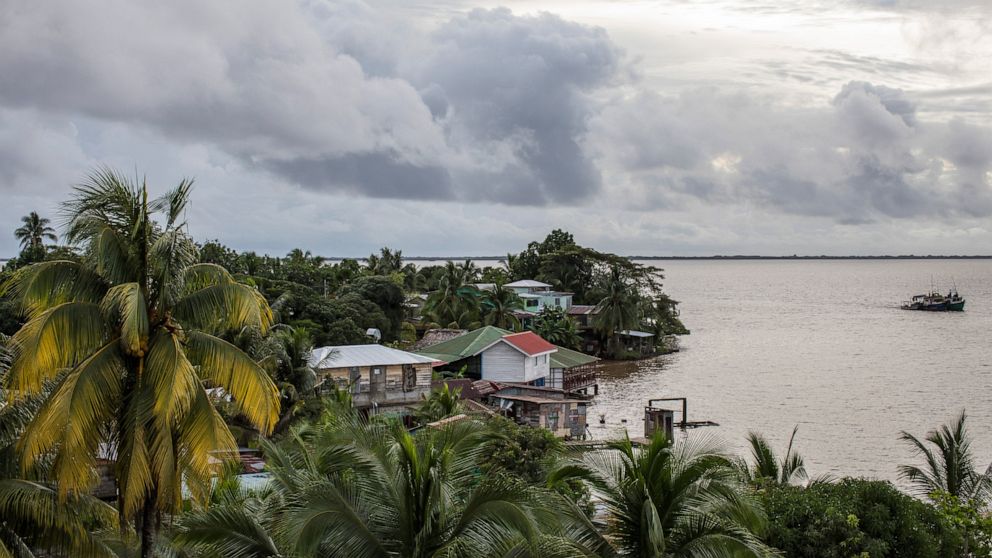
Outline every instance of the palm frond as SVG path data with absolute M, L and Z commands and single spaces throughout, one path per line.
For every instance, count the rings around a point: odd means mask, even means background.
M 20 395 L 38 393 L 45 382 L 54 378 L 61 370 L 75 365 L 105 344 L 108 335 L 99 306 L 94 303 L 67 302 L 44 311 L 28 321 L 7 343 L 13 362 L 7 376 L 7 386 Z
M 201 378 L 223 388 L 232 396 L 240 411 L 258 428 L 266 433 L 270 432 L 278 419 L 279 409 L 279 397 L 278 390 L 266 372 L 245 353 L 233 345 L 219 338 L 200 332 L 190 332 L 187 342 L 190 358 L 199 366 Z
M 144 355 L 148 348 L 149 327 L 147 306 L 139 283 L 124 283 L 115 286 L 108 290 L 101 304 L 101 308 L 104 314 L 110 322 L 116 324 L 120 331 L 122 347 L 127 354 L 140 357 Z
M 98 303 L 106 290 L 106 284 L 100 276 L 80 264 L 71 261 L 55 260 L 35 264 L 18 269 L 0 288 L 0 296 L 8 295 L 18 304 L 18 308 L 28 317 L 35 317 L 40 313 L 67 302 L 85 302 Z

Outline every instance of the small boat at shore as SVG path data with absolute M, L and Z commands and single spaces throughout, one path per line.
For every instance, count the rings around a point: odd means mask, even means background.
M 964 311 L 965 299 L 961 297 L 955 288 L 950 290 L 947 295 L 934 291 L 924 294 L 914 296 L 910 301 L 904 303 L 902 308 L 908 310 L 933 311 Z

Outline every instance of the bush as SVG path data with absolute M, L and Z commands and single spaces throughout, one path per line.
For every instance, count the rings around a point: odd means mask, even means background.
M 770 522 L 765 543 L 782 550 L 787 557 L 817 558 L 886 557 L 915 558 L 940 558 L 962 555 L 962 541 L 957 532 L 935 508 L 900 492 L 889 482 L 847 478 L 835 483 L 817 483 L 807 488 L 792 486 L 775 486 L 759 491 Z

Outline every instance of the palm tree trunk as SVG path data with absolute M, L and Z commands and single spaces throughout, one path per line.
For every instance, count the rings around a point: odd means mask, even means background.
M 141 558 L 152 558 L 154 551 L 154 544 L 157 532 L 157 514 L 155 498 L 153 495 L 149 495 L 145 503 L 141 518 L 141 527 L 140 525 L 141 541 L 140 554 Z

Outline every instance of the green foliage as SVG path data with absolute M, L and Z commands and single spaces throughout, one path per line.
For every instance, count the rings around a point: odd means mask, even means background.
M 751 484 L 759 486 L 770 484 L 791 484 L 796 481 L 801 481 L 807 478 L 804 460 L 793 448 L 795 437 L 798 431 L 798 425 L 793 428 L 785 453 L 780 459 L 767 441 L 762 435 L 755 432 L 749 432 L 747 438 L 751 452 L 751 461 L 740 460 L 738 466 L 742 479 Z
M 122 522 L 132 520 L 141 527 L 142 556 L 150 555 L 158 514 L 179 511 L 183 485 L 201 497 L 215 470 L 216 455 L 232 455 L 236 443 L 204 388 L 205 384 L 223 388 L 246 421 L 263 433 L 271 430 L 278 417 L 278 391 L 265 371 L 242 351 L 216 335 L 249 327 L 267 330 L 273 319 L 268 305 L 256 290 L 238 282 L 222 267 L 197 263 L 198 254 L 181 220 L 192 183 L 186 180 L 159 198 L 149 200 L 147 186 L 106 168 L 94 172 L 63 206 L 68 219 L 67 242 L 84 247 L 83 261 L 47 261 L 20 268 L 3 286 L 28 320 L 10 340 L 11 364 L 3 383 L 14 401 L 35 397 L 45 399 L 20 437 L 21 465 L 28 471 L 51 465 L 51 477 L 62 499 L 89 491 L 96 479 L 93 473 L 99 451 L 110 443 L 117 448 L 115 472 L 119 490 L 118 509 Z
M 901 478 L 911 483 L 920 495 L 927 496 L 935 492 L 944 492 L 962 499 L 987 501 L 992 494 L 992 478 L 988 473 L 982 474 L 977 470 L 975 460 L 971 450 L 971 439 L 966 426 L 966 414 L 963 410 L 953 422 L 928 433 L 923 441 L 905 431 L 901 434 L 901 439 L 911 445 L 916 455 L 924 459 L 923 467 L 912 465 L 900 465 L 899 470 Z
M 765 542 L 783 551 L 786 557 L 821 558 L 848 558 L 854 556 L 917 558 L 929 558 L 961 556 L 962 543 L 960 536 L 938 511 L 924 503 L 902 493 L 888 482 L 847 478 L 835 483 L 815 483 L 807 488 L 787 485 L 769 485 L 759 493 L 768 516 L 769 526 Z
M 539 314 L 532 319 L 530 329 L 546 340 L 556 345 L 572 349 L 577 349 L 582 341 L 576 322 L 567 313 L 563 308 L 551 306 L 545 306 Z
M 974 500 L 965 500 L 944 492 L 938 492 L 931 493 L 930 497 L 936 509 L 943 517 L 957 532 L 962 539 L 962 555 L 977 558 L 987 558 L 992 555 L 992 517 L 986 503 Z
M 461 412 L 460 392 L 461 388 L 450 389 L 448 384 L 444 383 L 442 387 L 433 389 L 429 395 L 425 396 L 423 401 L 417 409 L 416 414 L 418 420 L 421 424 L 425 424 L 437 421 L 457 414 Z
M 480 307 L 483 317 L 483 324 L 510 330 L 520 329 L 520 322 L 513 312 L 523 310 L 523 300 L 513 291 L 505 287 L 498 282 L 493 288 L 481 292 Z
M 380 327 L 384 343 L 399 339 L 401 326 L 404 318 L 404 307 L 405 297 L 401 286 L 397 284 L 388 277 L 380 275 L 358 277 L 343 287 L 339 292 L 339 298 L 346 299 L 349 294 L 355 294 L 366 301 L 376 304 L 380 313 L 386 318 L 383 322 L 384 327 Z
M 472 329 L 480 325 L 480 291 L 470 283 L 473 267 L 468 260 L 462 267 L 450 261 L 445 265 L 438 289 L 430 294 L 423 310 L 424 316 L 433 322 L 445 327 Z
M 708 556 L 767 557 L 775 553 L 758 539 L 766 527 L 765 517 L 759 505 L 739 481 L 731 460 L 723 447 L 704 435 L 696 435 L 671 444 L 660 431 L 646 446 L 635 449 L 629 439 L 611 444 L 612 451 L 586 453 L 582 464 L 565 466 L 551 476 L 554 483 L 569 478 L 579 478 L 589 483 L 609 515 L 606 534 L 622 555 L 659 558 L 673 556 Z

